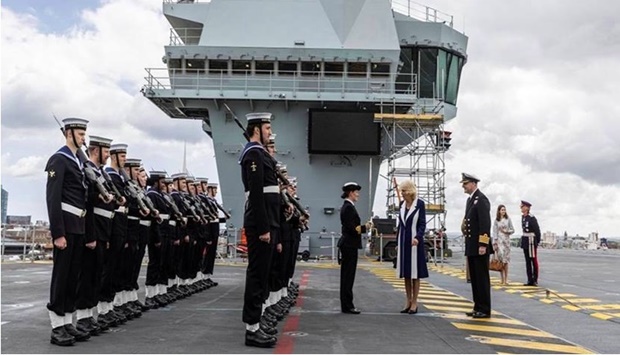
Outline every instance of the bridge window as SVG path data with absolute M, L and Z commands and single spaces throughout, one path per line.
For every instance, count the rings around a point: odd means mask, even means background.
M 267 61 L 256 61 L 255 64 L 255 73 L 258 74 L 269 74 L 274 72 L 275 68 L 275 62 Z
M 319 62 L 302 62 L 301 65 L 301 75 L 304 76 L 308 76 L 319 75 L 321 71 L 321 63 Z
M 204 70 L 205 68 L 205 61 L 201 59 L 186 59 L 186 72 L 199 72 Z
M 228 72 L 228 61 L 226 60 L 210 60 L 209 63 L 209 73 L 212 74 L 227 74 Z
M 278 74 L 281 75 L 296 75 L 298 69 L 297 62 L 284 62 L 284 61 L 278 63 Z
M 329 62 L 324 63 L 324 75 L 327 76 L 343 76 L 344 70 L 344 63 L 342 62 Z
M 371 63 L 371 76 L 377 77 L 380 76 L 389 76 L 390 72 L 390 64 L 388 63 Z
M 347 64 L 347 75 L 350 77 L 366 77 L 367 75 L 367 63 L 365 62 L 352 62 L 348 63 Z
M 436 84 L 442 80 L 437 78 L 438 72 L 437 68 L 438 56 L 438 48 L 421 48 L 419 51 L 419 98 L 436 98 L 441 97 L 441 94 L 437 92 Z
M 181 59 L 175 59 L 171 58 L 169 59 L 168 60 L 168 68 L 171 69 L 181 69 L 182 67 L 181 63 Z
M 233 60 L 232 63 L 233 74 L 242 74 L 251 72 L 251 61 L 239 60 Z

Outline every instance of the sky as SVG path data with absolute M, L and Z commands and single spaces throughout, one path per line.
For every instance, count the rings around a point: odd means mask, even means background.
M 469 37 L 468 58 L 461 79 L 457 117 L 445 125 L 452 133 L 452 146 L 446 154 L 447 230 L 458 233 L 467 197 L 459 184 L 461 171 L 480 177 L 479 188 L 491 201 L 493 215 L 498 204 L 505 204 L 514 224 L 519 225 L 519 200 L 529 201 L 543 231 L 584 235 L 596 231 L 602 236 L 620 236 L 620 132 L 620 23 L 617 19 L 620 2 L 609 0 L 567 2 L 560 0 L 460 0 L 428 0 L 424 4 L 454 15 L 455 26 Z M 161 0 L 4 0 L 1 9 L 1 177 L 3 188 L 9 192 L 8 214 L 13 215 L 32 215 L 34 220 L 46 220 L 44 166 L 47 160 L 64 142 L 52 114 L 90 119 L 89 131 L 129 144 L 129 156 L 142 157 L 147 169 L 164 169 L 171 173 L 181 171 L 184 143 L 187 147 L 188 170 L 194 175 L 218 180 L 212 144 L 198 121 L 171 120 L 138 92 L 144 83 L 145 67 L 162 68 L 163 47 L 169 40 L 169 25 L 161 13 Z M 375 200 L 374 213 L 381 215 L 385 208 L 384 185 L 381 181 Z

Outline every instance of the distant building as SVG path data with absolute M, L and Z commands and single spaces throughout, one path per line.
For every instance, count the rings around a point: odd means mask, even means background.
M 6 223 L 10 225 L 24 226 L 32 224 L 31 223 L 31 217 L 30 215 L 24 216 L 20 216 L 8 215 L 6 218 Z
M 7 217 L 8 201 L 8 191 L 4 190 L 0 184 L 1 192 L 1 223 L 5 225 Z
M 548 231 L 542 234 L 541 246 L 545 248 L 557 248 L 558 244 L 558 236 L 553 232 Z

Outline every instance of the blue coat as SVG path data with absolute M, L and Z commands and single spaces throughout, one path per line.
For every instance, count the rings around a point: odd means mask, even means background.
M 426 278 L 429 276 L 425 258 L 424 237 L 426 226 L 426 220 L 425 205 L 422 200 L 417 199 L 412 206 L 416 206 L 411 210 L 405 212 L 405 202 L 401 203 L 400 211 L 398 221 L 398 228 L 397 267 L 397 276 L 401 278 L 415 279 Z M 412 247 L 412 238 L 416 238 L 419 244 L 415 247 Z

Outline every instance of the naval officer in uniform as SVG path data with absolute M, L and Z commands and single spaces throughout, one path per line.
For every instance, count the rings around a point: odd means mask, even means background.
M 470 174 L 462 173 L 461 183 L 465 193 L 469 195 L 466 205 L 465 214 L 461 227 L 463 235 L 465 238 L 465 254 L 467 258 L 469 273 L 471 280 L 474 308 L 472 312 L 466 312 L 467 315 L 476 318 L 490 318 L 491 310 L 490 278 L 489 271 L 489 256 L 493 251 L 490 241 L 491 218 L 490 217 L 490 203 L 486 196 L 478 189 L 477 185 L 480 180 L 476 177 Z
M 360 314 L 360 310 L 355 307 L 353 303 L 353 288 L 355 277 L 358 258 L 358 249 L 362 249 L 362 242 L 361 235 L 373 226 L 368 222 L 362 226 L 360 217 L 355 207 L 354 203 L 358 201 L 361 186 L 355 182 L 348 182 L 343 185 L 341 198 L 344 199 L 343 206 L 341 207 L 340 216 L 342 228 L 342 235 L 338 243 L 342 257 L 340 279 L 340 292 L 341 310 L 343 313 L 356 314 Z
M 268 284 L 272 255 L 272 235 L 276 234 L 279 227 L 279 218 L 280 198 L 275 163 L 265 148 L 271 133 L 271 113 L 252 113 L 246 115 L 248 122 L 246 129 L 246 134 L 249 139 L 240 157 L 239 162 L 241 166 L 242 180 L 246 197 L 246 201 L 243 226 L 247 237 L 248 251 L 248 265 L 246 273 L 246 279 L 242 320 L 246 325 L 245 343 L 247 346 L 270 347 L 276 344 L 277 339 L 267 334 L 265 330 L 273 332 L 263 321 L 261 326 L 262 306 L 269 292 Z
M 538 282 L 539 266 L 538 268 L 537 248 L 541 239 L 541 232 L 536 217 L 530 214 L 531 203 L 522 200 L 520 206 L 522 214 L 522 226 L 523 234 L 521 240 L 521 247 L 524 252 L 527 276 L 527 282 L 523 286 L 537 286 Z
M 53 266 L 50 289 L 50 299 L 47 305 L 52 326 L 51 343 L 62 346 L 72 345 L 76 341 L 83 341 L 89 338 L 89 334 L 76 329 L 73 324 L 73 314 L 76 310 L 77 285 L 81 263 L 81 256 L 85 242 L 86 190 L 82 164 L 76 154 L 85 142 L 86 130 L 88 121 L 80 118 L 68 118 L 63 120 L 66 144 L 50 157 L 45 168 L 47 175 L 46 198 L 51 234 L 53 241 Z

